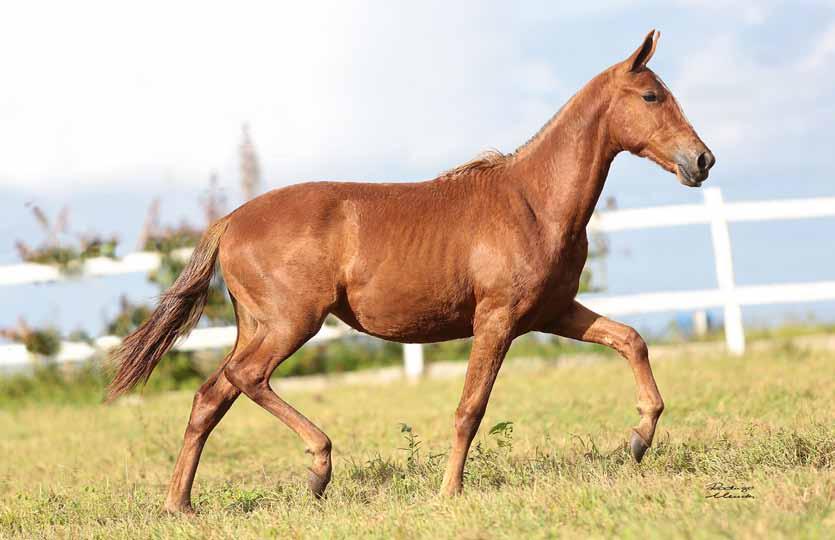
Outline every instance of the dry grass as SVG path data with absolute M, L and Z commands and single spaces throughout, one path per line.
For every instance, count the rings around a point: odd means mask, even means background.
M 500 379 L 468 466 L 464 495 L 451 500 L 436 498 L 461 380 L 341 388 L 324 394 L 293 392 L 284 395 L 325 429 L 335 444 L 335 476 L 326 501 L 316 502 L 302 488 L 307 457 L 300 442 L 271 416 L 241 398 L 209 441 L 196 483 L 195 503 L 200 515 L 190 518 L 165 516 L 159 510 L 190 406 L 190 393 L 170 393 L 110 406 L 28 406 L 0 413 L 0 537 L 131 538 L 164 537 L 203 538 L 470 538 L 637 537 L 830 538 L 835 537 L 835 400 L 835 354 L 786 347 L 738 359 L 719 357 L 669 359 L 656 363 L 656 375 L 667 404 L 655 445 L 639 467 L 629 460 L 623 443 L 636 419 L 633 382 L 627 366 L 617 358 L 573 368 L 511 361 Z M 753 499 L 708 499 L 710 482 L 751 486 Z M 512 423 L 491 436 L 488 428 L 505 420 Z M 401 422 L 412 426 L 412 433 L 402 431 Z

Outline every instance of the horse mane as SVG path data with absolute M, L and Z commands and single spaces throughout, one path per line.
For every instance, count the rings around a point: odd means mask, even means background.
M 506 163 L 513 155 L 505 154 L 494 149 L 490 149 L 479 154 L 476 157 L 465 163 L 448 170 L 441 174 L 442 177 L 446 177 L 457 176 L 468 173 L 493 169 Z
M 566 101 L 540 129 L 523 144 L 510 153 L 505 153 L 492 149 L 482 152 L 469 161 L 442 173 L 440 177 L 452 177 L 472 172 L 490 170 L 505 165 L 533 143 L 541 138 L 544 133 L 553 125 L 572 102 L 584 96 L 597 95 L 592 89 L 600 85 L 603 80 L 602 76 L 610 72 L 608 70 L 593 79 Z
M 563 111 L 568 103 L 567 101 L 540 129 L 523 144 L 511 153 L 503 153 L 495 149 L 490 149 L 482 152 L 472 159 L 458 166 L 448 170 L 441 174 L 441 177 L 448 177 L 461 175 L 471 172 L 489 170 L 496 168 L 507 163 L 515 157 L 523 150 L 540 137 L 557 119 Z

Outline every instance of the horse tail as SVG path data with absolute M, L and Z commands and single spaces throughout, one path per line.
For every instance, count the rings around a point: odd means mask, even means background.
M 167 352 L 178 338 L 188 333 L 198 321 L 205 306 L 218 252 L 220 239 L 228 226 L 229 215 L 213 223 L 204 234 L 186 266 L 174 283 L 161 297 L 158 305 L 147 320 L 136 330 L 125 338 L 113 356 L 113 361 L 119 365 L 118 371 L 108 387 L 105 401 L 109 402 L 135 387 L 140 382 L 145 383 L 163 355 Z

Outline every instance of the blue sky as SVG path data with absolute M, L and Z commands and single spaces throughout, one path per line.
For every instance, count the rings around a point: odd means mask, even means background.
M 709 182 L 722 188 L 729 200 L 835 195 L 831 166 L 835 117 L 835 2 L 711 2 L 684 0 L 663 2 L 525 2 L 510 8 L 507 2 L 340 2 L 326 3 L 226 2 L 46 2 L 6 3 L 0 9 L 0 45 L 4 58 L 4 83 L 0 91 L 0 263 L 15 262 L 14 239 L 40 240 L 27 203 L 36 203 L 52 214 L 68 203 L 73 231 L 117 232 L 126 251 L 132 247 L 151 198 L 161 195 L 163 215 L 169 221 L 198 218 L 197 199 L 215 170 L 232 204 L 239 203 L 237 151 L 241 122 L 249 122 L 263 164 L 265 189 L 311 179 L 419 180 L 429 178 L 489 147 L 510 152 L 529 138 L 587 79 L 630 54 L 652 27 L 663 33 L 651 66 L 675 93 L 692 123 L 719 159 Z M 41 322 L 55 318 L 62 327 L 101 317 L 123 286 L 140 296 L 149 294 L 138 279 L 95 285 L 102 299 L 70 309 L 81 293 L 59 286 L 5 289 L 11 307 L 0 312 L 0 326 L 11 323 L 20 311 Z M 649 162 L 624 155 L 615 162 L 605 194 L 615 196 L 622 207 L 701 200 L 700 192 L 686 189 Z M 623 248 L 634 255 L 621 276 L 611 267 L 610 276 L 622 291 L 631 290 L 629 264 L 643 268 L 638 244 Z M 833 222 L 819 219 L 791 234 L 809 237 L 809 251 Z M 741 259 L 739 266 L 760 272 L 765 253 Z M 733 233 L 761 243 L 757 231 Z M 786 228 L 772 228 L 769 237 L 784 235 Z M 786 280 L 794 275 L 775 275 L 761 279 Z M 811 263 L 832 267 L 831 258 Z M 824 270 L 814 279 L 833 279 Z

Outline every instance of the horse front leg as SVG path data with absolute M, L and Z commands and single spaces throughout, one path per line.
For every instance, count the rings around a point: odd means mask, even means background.
M 492 388 L 505 355 L 512 339 L 508 317 L 495 313 L 475 325 L 474 337 L 461 398 L 455 416 L 454 427 L 455 431 L 451 450 L 441 488 L 441 495 L 455 495 L 461 492 L 464 467 L 470 446 L 484 415 Z
M 631 327 L 603 317 L 574 301 L 570 309 L 543 331 L 586 342 L 601 344 L 616 350 L 628 361 L 635 377 L 638 401 L 637 408 L 641 418 L 638 426 L 634 428 L 630 442 L 630 447 L 633 458 L 640 463 L 646 451 L 652 443 L 658 420 L 664 408 L 664 404 L 656 384 L 649 361 L 647 346 L 641 336 Z

